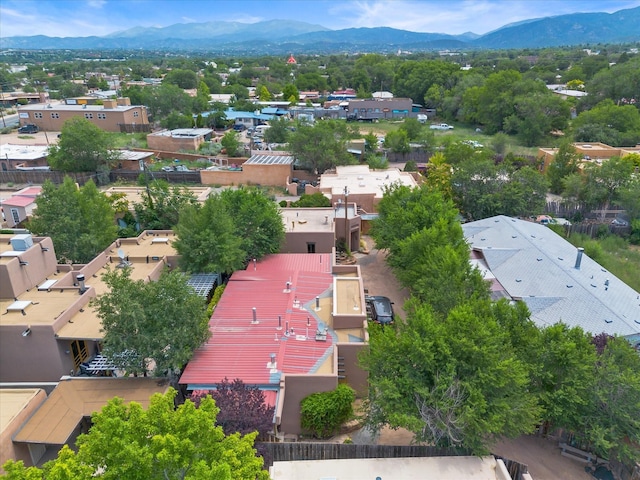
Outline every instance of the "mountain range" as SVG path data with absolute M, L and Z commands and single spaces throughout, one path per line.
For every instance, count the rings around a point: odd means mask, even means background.
M 408 51 L 529 48 L 536 48 L 614 43 L 630 43 L 640 41 L 640 7 L 610 13 L 579 13 L 528 20 L 504 26 L 482 36 L 469 32 L 458 36 L 441 33 L 420 33 L 384 27 L 331 30 L 320 25 L 286 20 L 274 20 L 250 24 L 235 22 L 215 22 L 176 24 L 165 27 L 136 27 L 104 36 L 76 37 L 18 36 L 0 38 L 0 49 L 76 49 L 80 50 L 137 49 L 160 51 L 194 51 L 239 55 L 274 55 L 292 52 L 307 54 L 316 53 L 322 54 L 342 52 L 368 52 L 391 53 L 399 50 Z

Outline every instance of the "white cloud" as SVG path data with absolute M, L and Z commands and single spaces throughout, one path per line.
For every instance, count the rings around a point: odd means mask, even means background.
M 89 6 L 95 9 L 100 9 L 107 3 L 106 0 L 88 0 L 88 2 L 87 2 Z

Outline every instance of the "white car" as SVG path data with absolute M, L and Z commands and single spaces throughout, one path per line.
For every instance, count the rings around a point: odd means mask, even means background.
M 454 127 L 445 123 L 439 123 L 441 124 L 436 124 L 430 125 L 430 129 L 435 130 L 447 130 L 454 129 Z

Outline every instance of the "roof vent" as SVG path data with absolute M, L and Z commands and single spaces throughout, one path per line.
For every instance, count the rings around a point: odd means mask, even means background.
M 580 269 L 582 257 L 584 250 L 584 248 L 582 247 L 578 247 L 577 252 L 576 260 L 575 265 L 575 269 Z

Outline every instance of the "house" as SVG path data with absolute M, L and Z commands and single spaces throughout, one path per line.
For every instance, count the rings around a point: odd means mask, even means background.
M 614 147 L 598 142 L 583 142 L 579 143 L 574 143 L 573 146 L 579 156 L 579 162 L 583 168 L 587 163 L 595 163 L 600 164 L 604 161 L 612 157 L 623 157 L 633 153 L 640 154 L 640 145 L 633 147 Z M 553 160 L 558 150 L 557 148 L 540 148 L 538 152 L 538 158 L 542 160 L 543 164 L 543 171 L 546 171 L 548 167 Z
M 345 188 L 347 192 L 348 201 L 356 203 L 359 209 L 372 213 L 377 211 L 377 205 L 383 196 L 385 188 L 389 187 L 394 184 L 401 184 L 413 188 L 417 186 L 417 181 L 410 172 L 402 172 L 396 168 L 391 168 L 384 170 L 372 170 L 366 165 L 350 165 L 348 166 L 337 166 L 334 172 L 328 172 L 321 175 L 318 187 L 307 185 L 305 192 L 311 194 L 319 191 L 326 195 L 334 204 L 339 201 L 345 202 Z
M 374 458 L 275 461 L 269 470 L 271 480 L 322 479 L 359 480 L 366 479 L 386 479 L 403 480 L 426 479 L 451 480 L 511 480 L 512 478 L 503 460 L 490 456 L 479 457 L 465 456 L 444 456 L 436 457 Z M 522 475 L 522 480 L 531 480 L 531 476 L 527 473 Z
M 238 163 L 228 166 L 213 166 L 199 172 L 202 185 L 265 185 L 282 186 L 287 185 L 294 175 L 294 158 L 289 155 L 263 153 L 255 154 L 242 163 L 238 158 Z
M 36 198 L 41 192 L 42 188 L 38 186 L 27 187 L 13 194 L 8 198 L 0 201 L 0 209 L 2 212 L 2 225 L 8 228 L 14 228 L 18 226 L 29 218 L 36 207 Z
M 47 103 L 19 106 L 18 111 L 21 125 L 34 124 L 44 131 L 60 131 L 65 122 L 74 117 L 81 117 L 86 119 L 103 130 L 113 132 L 145 132 L 150 130 L 150 126 L 146 106 L 131 106 L 129 98 L 118 98 L 117 100 L 105 99 L 102 105 L 72 105 Z
M 208 324 L 212 335 L 209 341 L 195 352 L 178 382 L 190 391 L 212 390 L 225 378 L 242 380 L 245 384 L 258 387 L 264 392 L 267 404 L 275 407 L 275 423 L 279 438 L 300 433 L 300 401 L 311 393 L 334 390 L 339 381 L 345 381 L 363 396 L 367 391 L 367 374 L 360 368 L 357 357 L 368 341 L 364 292 L 359 265 L 336 265 L 333 254 L 275 254 L 248 265 L 246 269 L 234 272 Z
M 562 322 L 571 327 L 578 327 L 595 335 L 603 333 L 625 337 L 634 345 L 640 345 L 640 294 L 586 255 L 583 249 L 577 249 L 563 238 L 544 225 L 504 216 L 497 216 L 461 225 L 465 236 L 471 247 L 472 261 L 491 284 L 492 297 L 525 302 L 531 313 L 531 318 L 538 326 L 543 327 Z
M 330 253 L 335 246 L 334 210 L 331 208 L 282 208 L 281 213 L 285 231 L 285 236 L 284 243 L 280 251 L 283 253 Z
M 123 150 L 119 150 L 115 152 L 117 156 L 116 162 L 116 167 L 121 170 L 136 171 L 143 171 L 146 164 L 150 163 L 154 155 L 154 152 Z
M 211 140 L 213 130 L 209 128 L 180 128 L 172 130 L 164 130 L 148 134 L 147 139 L 148 148 L 157 151 L 171 152 L 190 151 L 197 151 L 201 144 Z
M 143 408 L 148 407 L 152 395 L 156 393 L 166 394 L 170 385 L 165 379 L 128 377 L 124 378 L 94 377 L 85 378 L 64 376 L 59 381 L 49 396 L 44 400 L 39 389 L 37 398 L 29 404 L 30 416 L 22 414 L 18 427 L 7 445 L 3 441 L 3 447 L 13 448 L 16 454 L 13 458 L 23 460 L 27 466 L 36 465 L 53 457 L 66 444 L 73 447 L 79 434 L 88 432 L 92 414 L 100 410 L 112 399 L 117 396 L 127 404 L 133 402 L 141 404 Z M 30 389 L 24 391 L 23 396 L 34 390 Z M 4 391 L 0 390 L 0 399 Z
M 102 272 L 126 264 L 131 270 L 131 279 L 150 281 L 156 280 L 164 269 L 176 262 L 176 254 L 171 244 L 174 234 L 169 231 L 144 232 L 135 238 L 117 240 L 93 260 L 85 265 L 58 264 L 51 239 L 47 237 L 35 237 L 30 234 L 0 234 L 0 382 L 56 382 L 61 376 L 78 373 L 83 362 L 90 361 L 100 354 L 103 335 L 101 322 L 90 300 L 107 288 L 102 279 Z
M 349 99 L 348 103 L 347 112 L 348 118 L 360 120 L 397 119 L 407 118 L 411 117 L 415 118 L 416 114 L 413 111 L 413 101 L 408 98 L 386 98 L 382 97 L 371 99 Z
M 49 168 L 47 161 L 49 146 L 43 145 L 24 145 L 2 144 L 0 147 L 0 168 L 2 171 L 23 170 L 48 170 Z
M 9 460 L 23 461 L 27 465 L 33 465 L 34 463 L 29 451 L 28 447 L 22 444 L 15 444 L 11 441 L 14 436 L 21 428 L 25 421 L 27 421 L 44 402 L 46 398 L 46 394 L 44 390 L 39 388 L 2 388 L 0 394 L 0 476 L 6 473 L 1 466 Z

